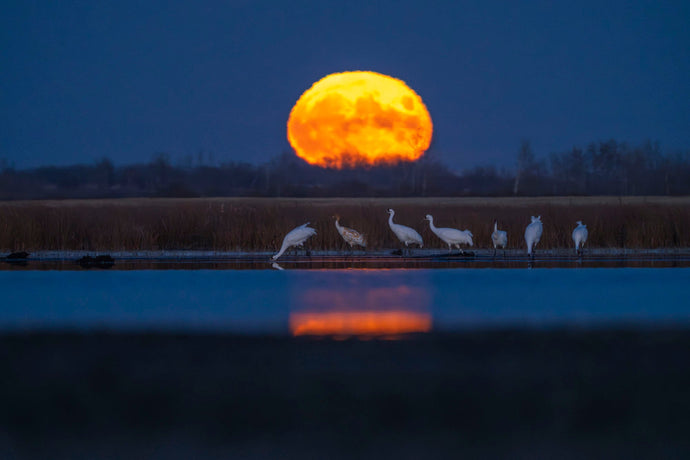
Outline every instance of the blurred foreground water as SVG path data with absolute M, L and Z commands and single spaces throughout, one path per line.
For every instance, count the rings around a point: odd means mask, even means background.
M 52 271 L 16 270 L 0 271 L 0 459 L 41 459 L 106 458 L 110 459 L 439 458 L 688 458 L 690 454 L 690 308 L 687 301 L 689 268 L 587 268 L 532 270 L 497 269 L 331 270 L 128 270 Z

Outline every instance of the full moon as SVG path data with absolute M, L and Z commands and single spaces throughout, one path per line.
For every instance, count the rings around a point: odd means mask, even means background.
M 302 94 L 292 109 L 287 124 L 287 137 L 296 154 L 310 164 L 326 167 L 337 168 L 398 163 L 402 161 L 415 161 L 423 155 L 430 145 L 433 128 L 431 118 L 420 96 L 401 80 L 385 75 L 369 71 L 353 71 L 328 75 L 315 83 Z

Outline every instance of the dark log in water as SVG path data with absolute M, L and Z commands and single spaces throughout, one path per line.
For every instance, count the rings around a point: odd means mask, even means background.
M 111 268 L 114 264 L 114 259 L 109 255 L 99 255 L 95 257 L 90 256 L 86 255 L 77 260 L 77 262 L 81 267 L 86 268 L 94 268 L 92 267 L 101 268 Z

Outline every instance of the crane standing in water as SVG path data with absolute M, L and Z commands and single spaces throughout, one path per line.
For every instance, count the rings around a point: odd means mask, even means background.
M 502 230 L 498 230 L 497 225 L 497 220 L 494 220 L 494 229 L 491 237 L 494 248 L 494 256 L 495 258 L 497 247 L 500 246 L 503 248 L 503 253 L 505 258 L 505 249 L 507 245 L 507 232 Z
M 410 227 L 394 223 L 393 219 L 395 212 L 393 209 L 388 209 L 389 217 L 388 222 L 391 229 L 399 240 L 404 243 L 406 247 L 409 247 L 409 244 L 417 244 L 420 248 L 423 247 L 423 241 L 421 235 L 417 231 Z
M 366 241 L 364 235 L 355 230 L 351 228 L 346 227 L 339 224 L 339 216 L 335 214 L 335 225 L 337 230 L 345 242 L 349 244 L 350 248 L 352 249 L 354 245 L 358 245 L 366 248 Z
M 584 245 L 587 240 L 588 236 L 588 231 L 586 225 L 583 224 L 582 221 L 576 221 L 577 227 L 573 231 L 572 236 L 573 242 L 574 240 L 576 254 L 582 255 Z
M 530 257 L 534 259 L 534 249 L 536 245 L 540 240 L 543 230 L 543 228 L 541 220 L 541 216 L 536 216 L 538 217 L 531 216 L 531 222 L 526 228 L 524 236 L 527 247 L 527 252 Z
M 434 234 L 435 234 L 448 245 L 449 253 L 452 252 L 451 246 L 454 246 L 460 250 L 464 255 L 464 251 L 460 248 L 460 244 L 468 244 L 470 247 L 473 246 L 473 234 L 468 230 L 463 231 L 452 228 L 439 228 L 434 225 L 433 216 L 427 214 L 425 219 L 429 221 L 430 228 Z
M 272 256 L 272 260 L 276 260 L 290 247 L 303 247 L 303 243 L 310 237 L 316 234 L 316 230 L 308 226 L 310 222 L 307 222 L 289 232 L 284 238 L 280 249 L 278 253 Z

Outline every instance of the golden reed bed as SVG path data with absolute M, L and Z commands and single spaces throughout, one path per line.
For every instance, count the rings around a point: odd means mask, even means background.
M 490 236 L 494 219 L 498 219 L 500 228 L 508 232 L 508 248 L 524 248 L 523 232 L 532 215 L 541 215 L 545 227 L 539 249 L 572 247 L 571 233 L 577 219 L 588 225 L 590 235 L 587 246 L 594 248 L 690 248 L 690 197 L 541 197 L 537 198 L 378 198 L 374 199 L 340 198 L 318 199 L 254 198 L 142 199 L 39 201 L 0 202 L 0 249 L 4 251 L 69 250 L 105 251 L 158 250 L 274 251 L 278 249 L 285 233 L 296 226 L 308 221 L 319 233 L 307 242 L 307 246 L 316 250 L 345 250 L 346 246 L 336 231 L 332 215 L 339 214 L 342 224 L 365 233 L 370 249 L 396 248 L 400 246 L 388 226 L 386 208 L 395 208 L 395 222 L 415 227 L 424 238 L 425 247 L 446 247 L 429 229 L 423 218 L 428 213 L 433 215 L 437 226 L 470 229 L 474 235 L 475 247 L 486 248 L 491 246 Z

